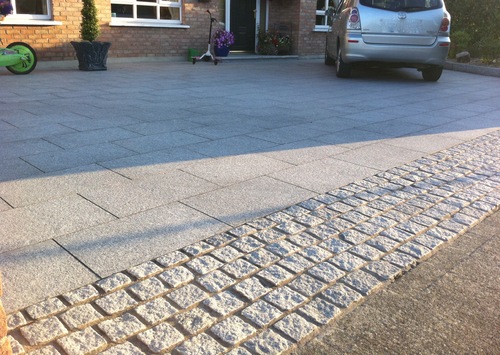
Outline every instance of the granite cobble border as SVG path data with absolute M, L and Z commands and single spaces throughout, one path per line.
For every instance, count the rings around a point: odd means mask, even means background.
M 8 315 L 9 338 L 14 354 L 140 354 L 147 353 L 202 354 L 240 354 L 279 353 L 289 351 L 315 334 L 321 326 L 329 323 L 431 255 L 443 245 L 463 233 L 500 207 L 500 130 L 470 141 L 344 186 L 145 263 L 117 273 L 95 283 L 47 300 Z

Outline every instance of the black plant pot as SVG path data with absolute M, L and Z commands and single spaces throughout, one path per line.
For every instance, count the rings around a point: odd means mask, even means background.
M 79 62 L 79 69 L 85 71 L 98 71 L 107 70 L 106 63 L 107 61 L 108 51 L 111 45 L 111 42 L 86 42 L 84 41 L 80 42 L 72 41 L 71 43 L 75 50 L 77 58 Z

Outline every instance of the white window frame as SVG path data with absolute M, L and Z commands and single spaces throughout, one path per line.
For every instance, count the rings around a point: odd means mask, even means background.
M 111 17 L 110 26 L 124 26 L 147 27 L 169 27 L 186 28 L 190 27 L 182 24 L 183 12 L 183 0 L 175 1 L 156 0 L 155 2 L 150 1 L 132 0 L 111 0 L 111 5 L 115 4 L 120 5 L 132 5 L 133 11 L 133 17 Z M 156 7 L 156 19 L 137 18 L 137 6 L 152 6 Z M 179 8 L 179 20 L 170 20 L 160 19 L 160 10 L 162 7 Z
M 328 5 L 330 1 L 328 0 L 321 0 L 324 1 L 325 10 L 316 10 L 315 15 L 316 15 L 315 20 L 316 23 L 316 18 L 317 16 L 321 16 L 325 17 L 325 23 L 327 23 L 326 14 L 326 10 Z M 329 26 L 327 25 L 316 25 L 315 23 L 314 31 L 317 32 L 328 32 L 329 28 Z
M 47 10 L 47 14 L 44 15 L 40 14 L 27 14 L 17 13 L 16 4 L 16 0 L 10 0 L 13 7 L 13 13 L 6 16 L 4 20 L 0 24 L 11 25 L 56 25 L 62 23 L 58 21 L 52 21 L 52 0 L 45 0 Z

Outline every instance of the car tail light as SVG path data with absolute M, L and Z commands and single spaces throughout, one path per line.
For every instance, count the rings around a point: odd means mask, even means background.
M 347 23 L 347 29 L 354 30 L 361 30 L 361 25 L 359 13 L 358 9 L 355 7 L 350 10 L 350 12 L 349 17 Z
M 440 32 L 448 32 L 449 30 L 450 22 L 449 15 L 445 14 L 441 22 L 440 28 Z

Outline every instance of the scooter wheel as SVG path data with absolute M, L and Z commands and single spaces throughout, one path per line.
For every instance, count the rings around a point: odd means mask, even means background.
M 194 58 L 193 57 L 192 62 L 193 65 L 196 64 L 196 58 Z
M 218 64 L 218 60 L 214 60 L 214 65 L 217 65 Z
M 27 59 L 21 61 L 17 64 L 10 66 L 5 67 L 12 73 L 20 75 L 24 74 L 28 74 L 32 72 L 35 68 L 37 63 L 37 56 L 35 50 L 29 45 L 23 42 L 15 42 L 8 45 L 7 48 L 16 51 Z

